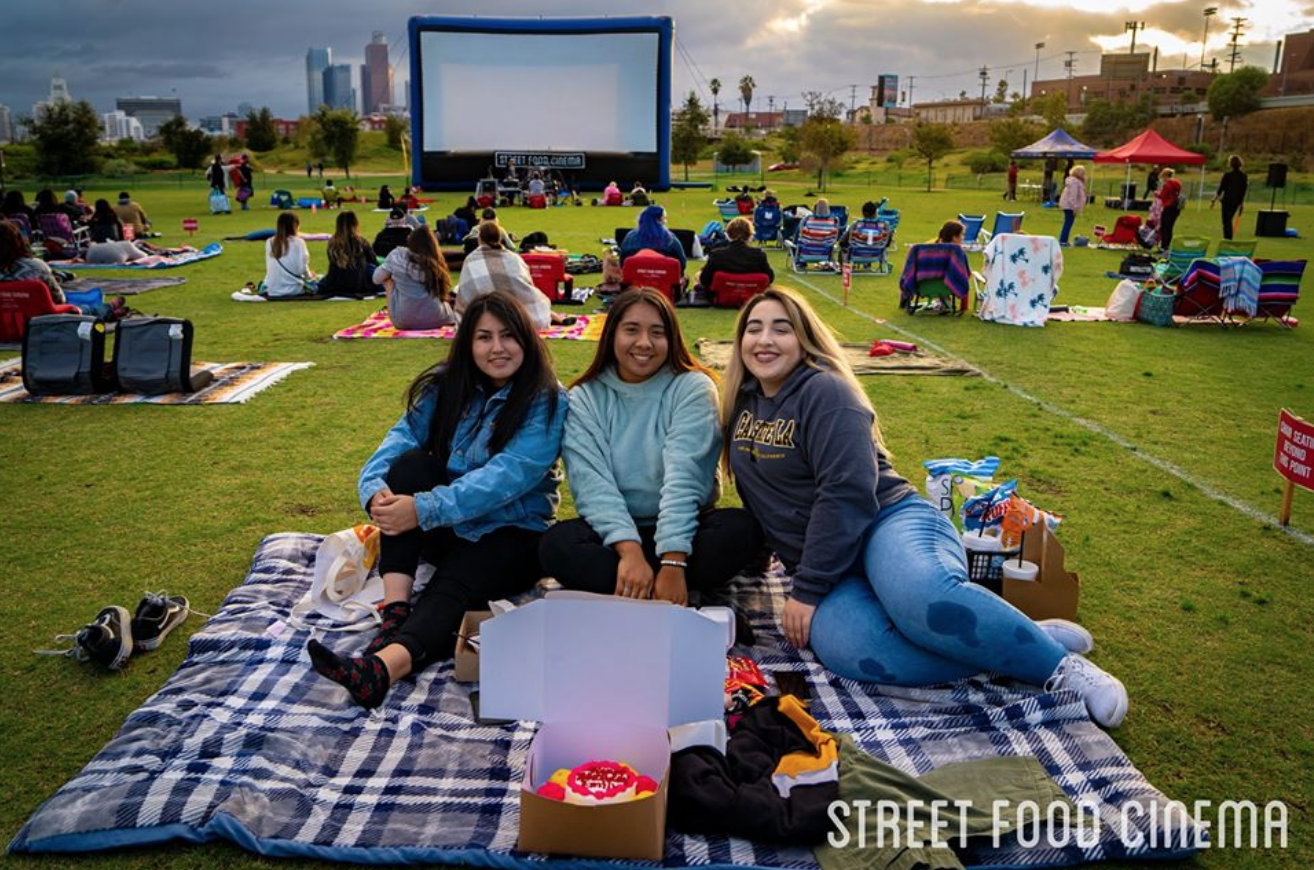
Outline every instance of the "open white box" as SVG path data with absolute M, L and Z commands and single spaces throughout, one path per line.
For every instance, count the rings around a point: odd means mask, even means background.
M 667 728 L 723 716 L 726 636 L 724 626 L 691 610 L 661 602 L 639 601 L 571 592 L 557 592 L 482 624 L 480 657 L 481 711 L 485 717 L 541 721 L 542 725 L 531 745 L 522 788 L 519 850 L 613 858 L 659 859 L 663 857 L 670 746 Z M 538 796 L 535 790 L 557 770 L 596 760 L 623 761 L 661 784 L 653 796 L 624 803 L 590 807 L 567 804 Z

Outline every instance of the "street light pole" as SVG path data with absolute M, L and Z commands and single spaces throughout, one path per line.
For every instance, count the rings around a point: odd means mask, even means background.
M 1044 41 L 1035 43 L 1036 56 L 1035 63 L 1035 67 L 1033 77 L 1033 81 L 1039 81 L 1038 70 L 1040 55 L 1040 51 L 1045 47 L 1046 43 Z
M 1214 15 L 1218 13 L 1218 8 L 1210 6 L 1203 11 L 1204 19 L 1204 31 L 1202 39 L 1202 43 L 1200 65 L 1202 71 L 1204 69 L 1207 46 L 1207 41 L 1210 19 Z

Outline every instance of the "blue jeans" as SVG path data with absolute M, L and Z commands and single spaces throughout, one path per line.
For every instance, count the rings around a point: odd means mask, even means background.
M 919 686 L 950 681 L 988 670 L 1041 686 L 1066 654 L 1066 650 L 1017 609 L 983 587 L 969 582 L 964 548 L 952 523 L 924 499 L 912 494 L 879 513 L 851 575 L 836 585 L 817 607 L 811 626 L 811 646 L 822 663 L 834 673 L 856 680 L 902 686 Z
M 1060 239 L 1060 243 L 1066 245 L 1069 241 L 1069 235 L 1075 220 L 1075 211 L 1071 209 L 1063 209 L 1064 216 Z

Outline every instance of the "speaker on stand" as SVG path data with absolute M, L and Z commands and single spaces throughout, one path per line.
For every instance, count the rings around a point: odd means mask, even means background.
M 1269 163 L 1265 184 L 1272 190 L 1269 210 L 1257 212 L 1255 235 L 1259 237 L 1284 237 L 1286 233 L 1286 223 L 1290 213 L 1286 211 L 1275 210 L 1276 190 L 1285 188 L 1288 166 L 1283 163 Z

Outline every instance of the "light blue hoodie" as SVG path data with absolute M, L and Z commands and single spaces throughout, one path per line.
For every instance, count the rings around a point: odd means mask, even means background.
M 718 462 L 722 439 L 718 424 L 716 387 L 708 376 L 698 371 L 675 375 L 667 366 L 642 383 L 624 383 L 612 365 L 597 378 L 571 389 L 562 448 L 570 488 L 579 514 L 609 546 L 622 541 L 640 541 L 638 526 L 655 526 L 656 552 L 691 552 L 700 510 L 714 505 L 719 495 Z

